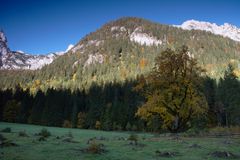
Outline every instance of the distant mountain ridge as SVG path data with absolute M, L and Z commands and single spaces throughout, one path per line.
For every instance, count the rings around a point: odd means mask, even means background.
M 52 53 L 45 55 L 35 55 L 27 54 L 21 51 L 12 51 L 8 48 L 7 43 L 7 39 L 3 31 L 0 31 L 0 69 L 9 69 L 7 70 L 16 69 L 26 69 L 33 70 L 40 69 L 44 66 L 53 62 L 53 60 L 57 58 L 59 56 L 65 53 L 73 47 L 72 45 L 69 45 L 68 49 L 65 51 Z
M 33 55 L 24 53 L 20 51 L 12 51 L 8 48 L 7 43 L 7 39 L 3 32 L 4 31 L 0 31 L 0 69 L 14 70 L 17 69 L 33 70 L 40 69 L 44 66 L 53 62 L 56 58 L 65 53 L 70 51 L 74 53 L 80 50 L 82 53 L 88 47 L 93 46 L 97 47 L 102 45 L 105 42 L 102 40 L 90 40 L 86 43 L 79 43 L 75 45 L 69 45 L 68 49 L 65 51 L 47 54 L 48 55 Z M 189 20 L 182 23 L 182 25 L 172 25 L 175 27 L 180 28 L 186 30 L 198 30 L 210 32 L 216 35 L 220 35 L 231 39 L 235 41 L 240 42 L 240 29 L 233 25 L 226 23 L 219 26 L 214 23 L 205 22 L 193 20 Z M 137 25 L 134 30 L 130 30 L 123 26 L 113 26 L 107 31 L 117 37 L 121 36 L 126 33 L 130 41 L 137 43 L 141 45 L 152 46 L 165 45 L 167 42 L 165 37 L 160 39 L 155 36 L 148 34 L 144 32 L 144 27 L 141 27 L 140 23 L 138 27 Z M 102 63 L 104 58 L 100 53 L 96 54 L 97 55 L 90 54 L 88 60 L 84 64 L 84 66 L 94 63 L 98 62 Z M 75 61 L 75 65 L 79 63 L 79 61 Z
M 195 58 L 200 66 L 206 70 L 206 74 L 211 77 L 217 79 L 223 76 L 227 66 L 230 62 L 236 69 L 236 73 L 240 78 L 240 43 L 231 39 L 205 31 L 199 30 L 186 30 L 170 25 L 165 25 L 140 18 L 132 17 L 124 17 L 107 23 L 95 31 L 91 32 L 81 39 L 66 53 L 53 58 L 54 60 L 47 65 L 43 65 L 41 69 L 34 71 L 27 69 L 19 71 L 15 71 L 13 66 L 9 69 L 0 69 L 0 88 L 6 89 L 13 88 L 19 84 L 24 88 L 30 88 L 31 92 L 35 92 L 39 88 L 46 91 L 49 88 L 62 88 L 74 90 L 77 89 L 89 89 L 93 84 L 100 86 L 111 83 L 121 83 L 130 80 L 136 80 L 139 76 L 148 74 L 154 65 L 155 61 L 155 57 L 168 48 L 175 50 L 183 45 L 189 46 L 189 54 Z M 9 57 L 13 56 L 15 61 L 11 61 L 13 65 L 19 59 L 27 59 L 29 55 L 11 52 Z M 2 55 L 6 55 L 7 52 L 6 43 L 2 43 Z M 16 59 L 13 55 L 19 55 Z
M 223 37 L 227 37 L 233 40 L 240 42 L 240 29 L 233 25 L 228 23 L 223 23 L 225 24 L 221 25 L 220 26 L 214 23 L 205 22 L 203 21 L 192 20 L 188 20 L 179 25 L 173 25 L 173 26 L 181 28 L 185 30 L 198 30 L 207 31 L 217 35 L 222 35 Z

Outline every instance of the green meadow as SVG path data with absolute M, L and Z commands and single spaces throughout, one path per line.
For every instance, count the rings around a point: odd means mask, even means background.
M 193 160 L 206 159 L 239 159 L 240 151 L 240 136 L 228 136 L 216 137 L 210 136 L 188 137 L 183 134 L 178 135 L 166 134 L 137 133 L 135 132 L 116 132 L 91 130 L 64 128 L 50 127 L 31 125 L 7 123 L 0 122 L 0 134 L 6 139 L 1 141 L 0 152 L 0 159 L 7 160 L 77 160 L 85 159 L 88 160 L 94 159 L 101 160 L 157 160 L 172 159 L 177 160 L 182 159 L 184 160 L 189 159 Z M 93 143 L 99 145 L 102 150 L 98 153 L 91 152 L 89 149 Z M 51 135 L 45 138 L 41 139 L 41 136 L 38 134 L 43 128 L 51 134 Z M 132 140 L 130 135 L 132 135 L 135 139 Z M 6 130 L 6 128 L 10 128 L 10 131 Z M 7 145 L 3 145 L 5 141 Z

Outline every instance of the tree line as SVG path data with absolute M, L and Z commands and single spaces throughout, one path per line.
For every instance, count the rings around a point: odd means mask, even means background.
M 18 85 L 15 90 L 10 90 L 0 91 L 0 95 L 1 109 L 0 114 L 1 121 L 35 124 L 51 126 L 57 126 L 85 128 L 111 130 L 138 130 L 137 126 L 140 127 L 142 122 L 134 116 L 138 105 L 138 101 L 142 97 L 132 90 L 135 82 L 130 81 L 123 84 L 108 84 L 102 87 L 93 84 L 88 91 L 83 91 L 77 90 L 73 92 L 70 90 L 58 90 L 50 88 L 45 92 L 40 90 L 34 95 L 30 94 L 30 90 L 23 90 Z

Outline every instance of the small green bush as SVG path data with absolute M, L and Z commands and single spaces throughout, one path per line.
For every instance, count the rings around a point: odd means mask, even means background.
M 96 154 L 100 154 L 105 152 L 107 150 L 104 149 L 104 145 L 103 144 L 99 144 L 94 141 L 92 141 L 86 150 L 88 153 Z
M 11 129 L 12 128 L 8 127 L 0 131 L 6 133 L 10 133 L 11 131 Z
M 23 131 L 21 131 L 18 133 L 19 137 L 28 137 L 28 136 L 25 130 Z
M 50 137 L 51 135 L 51 134 L 47 129 L 43 128 L 38 134 L 38 135 L 43 137 L 46 138 Z
M 134 144 L 137 144 L 138 140 L 138 135 L 134 134 L 131 134 L 128 138 L 129 141 L 134 142 Z
M 7 139 L 1 134 L 0 135 L 0 142 L 4 141 L 5 140 Z
M 42 142 L 40 141 L 46 141 L 46 138 L 41 136 L 41 137 L 38 138 L 38 141 Z
M 194 137 L 199 135 L 200 131 L 198 129 L 192 128 L 187 131 L 181 134 L 182 135 L 186 137 Z
M 209 129 L 209 133 L 215 135 L 219 135 L 224 134 L 222 135 L 236 134 L 240 134 L 240 127 L 238 126 L 232 126 L 228 127 L 217 127 Z
M 170 152 L 166 151 L 162 152 L 158 150 L 156 151 L 155 152 L 158 157 L 162 157 L 171 158 L 179 155 L 179 153 L 177 152 Z

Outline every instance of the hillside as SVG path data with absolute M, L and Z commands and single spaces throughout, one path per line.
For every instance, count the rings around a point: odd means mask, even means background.
M 163 50 L 167 48 L 173 49 L 186 44 L 190 50 L 190 54 L 196 58 L 201 66 L 207 70 L 207 74 L 214 78 L 218 78 L 222 76 L 228 64 L 231 63 L 237 68 L 239 64 L 240 56 L 240 43 L 225 37 L 208 32 L 199 30 L 184 30 L 177 27 L 155 23 L 150 21 L 138 18 L 130 18 L 126 17 L 108 23 L 96 31 L 87 35 L 69 51 L 65 54 L 55 59 L 51 64 L 44 66 L 41 70 L 33 71 L 0 71 L 0 87 L 6 89 L 19 84 L 24 88 L 30 88 L 33 92 L 39 89 L 45 90 L 50 87 L 57 88 L 69 88 L 73 90 L 77 88 L 82 89 L 88 89 L 94 83 L 102 86 L 105 84 L 115 82 L 123 82 L 126 80 L 136 79 L 137 76 L 148 73 L 154 64 L 154 58 Z M 236 73 L 239 73 L 238 67 Z

